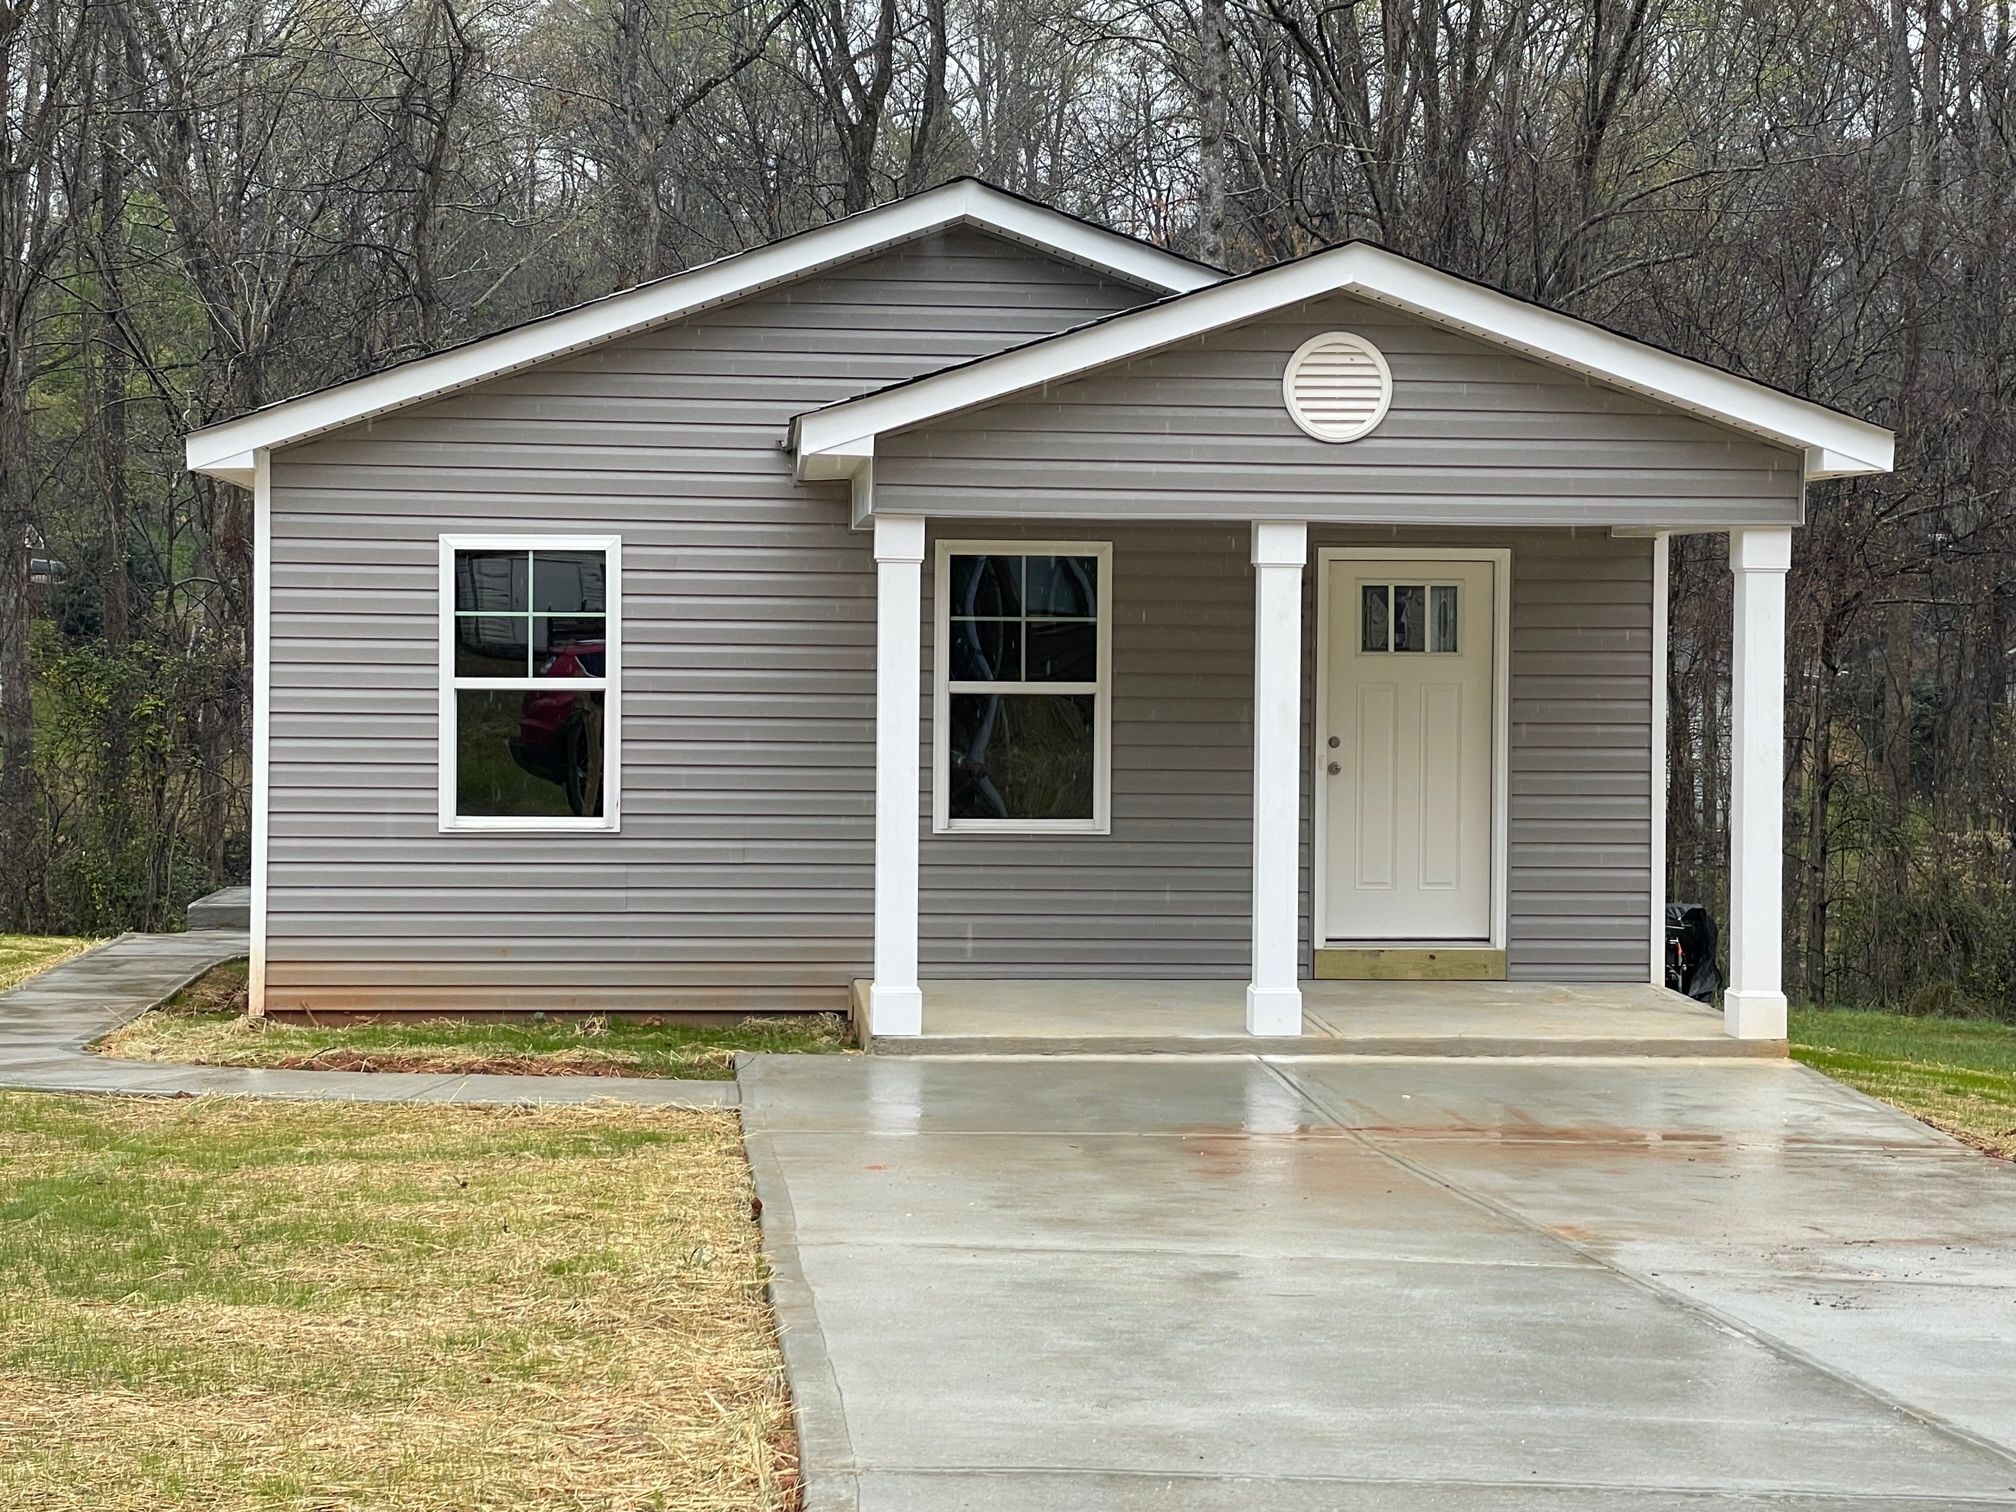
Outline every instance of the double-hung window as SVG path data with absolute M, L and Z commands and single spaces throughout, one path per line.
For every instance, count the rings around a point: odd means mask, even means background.
M 620 541 L 613 536 L 444 536 L 440 542 L 440 827 L 445 830 L 616 830 L 620 784 Z
M 1107 833 L 1109 825 L 1111 746 L 1111 553 L 1107 542 L 939 542 L 934 583 L 934 828 L 939 831 L 1054 832 Z

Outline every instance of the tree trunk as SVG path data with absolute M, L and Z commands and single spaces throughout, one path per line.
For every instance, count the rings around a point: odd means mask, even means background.
M 1199 258 L 1208 265 L 1224 266 L 1225 257 L 1227 101 L 1229 64 L 1229 44 L 1225 0 L 1202 0 L 1198 105 L 1200 121 L 1199 158 Z
M 29 406 L 33 370 L 27 345 L 34 325 L 32 305 L 62 230 L 54 218 L 48 154 L 56 128 L 55 104 L 74 63 L 77 18 L 56 9 L 0 6 L 0 96 L 10 117 L 0 136 L 0 927 L 29 928 L 42 869 L 36 794 L 32 682 L 30 557 L 37 547 Z
M 1835 775 L 1833 752 L 1833 691 L 1838 669 L 1834 664 L 1835 651 L 1830 633 L 1831 612 L 1823 608 L 1815 629 L 1818 640 L 1813 656 L 1814 678 L 1809 707 L 1809 752 L 1804 871 L 1806 879 L 1803 993 L 1816 1004 L 1826 1004 L 1830 993 L 1828 919 L 1831 848 L 1831 812 Z

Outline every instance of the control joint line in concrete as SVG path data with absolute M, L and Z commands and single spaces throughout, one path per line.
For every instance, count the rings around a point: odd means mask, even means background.
M 2003 1462 L 2016 1467 L 2016 1451 L 1902 1399 L 1747 1322 L 1673 1288 L 1656 1277 L 1618 1263 L 1613 1258 L 1533 1221 L 1519 1211 L 1366 1135 L 1354 1134 L 1366 1147 L 1401 1168 L 1475 1206 L 1571 1252 L 1577 1253 L 1647 1294 L 1719 1328 L 1740 1335 L 1790 1363 L 1802 1366 L 1956 1441 L 1987 1452 Z M 1324 1096 L 1298 1083 L 1283 1067 L 1269 1063 L 1268 1069 L 1307 1104 L 1338 1120 L 1343 1116 Z

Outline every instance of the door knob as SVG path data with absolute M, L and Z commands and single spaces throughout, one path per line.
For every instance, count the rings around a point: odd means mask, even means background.
M 1327 767 L 1327 771 L 1329 775 L 1338 775 L 1342 769 L 1337 762 L 1330 762 Z

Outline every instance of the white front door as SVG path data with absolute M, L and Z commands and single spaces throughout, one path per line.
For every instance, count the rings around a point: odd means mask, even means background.
M 1327 639 L 1316 779 L 1324 815 L 1323 942 L 1488 942 L 1492 932 L 1494 897 L 1494 684 L 1497 566 L 1493 560 L 1341 556 L 1326 565 Z

